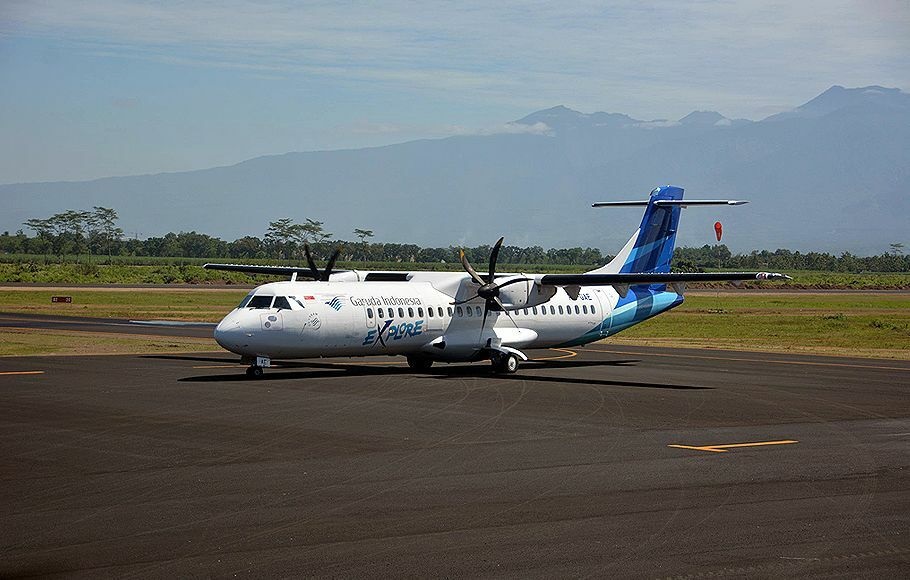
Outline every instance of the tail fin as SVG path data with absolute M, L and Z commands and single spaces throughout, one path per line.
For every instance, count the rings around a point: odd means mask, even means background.
M 640 227 L 611 262 L 591 273 L 666 273 L 670 271 L 670 263 L 674 249 L 681 208 L 680 204 L 655 204 L 655 201 L 682 200 L 684 189 L 673 186 L 664 186 L 652 190 Z

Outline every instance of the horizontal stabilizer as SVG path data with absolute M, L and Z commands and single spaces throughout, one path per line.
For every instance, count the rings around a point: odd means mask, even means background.
M 629 285 L 652 284 L 675 284 L 689 282 L 733 281 L 762 280 L 788 280 L 792 277 L 778 273 L 756 272 L 720 272 L 698 273 L 671 273 L 620 273 L 598 274 L 552 274 L 544 275 L 537 279 L 538 284 L 547 285 L 561 286 L 574 285 L 584 286 L 589 285 Z

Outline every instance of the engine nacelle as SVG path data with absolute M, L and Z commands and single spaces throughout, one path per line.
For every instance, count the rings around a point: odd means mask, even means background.
M 549 285 L 540 285 L 532 281 L 524 281 L 508 285 L 500 289 L 499 297 L 507 310 L 516 310 L 536 306 L 544 303 L 550 300 L 556 293 L 558 287 Z M 497 279 L 497 283 L 507 282 L 509 279 Z

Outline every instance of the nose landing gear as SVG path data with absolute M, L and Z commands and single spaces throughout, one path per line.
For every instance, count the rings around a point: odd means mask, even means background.
M 247 378 L 259 379 L 264 376 L 264 368 L 270 367 L 270 357 L 257 356 L 250 366 L 246 371 Z

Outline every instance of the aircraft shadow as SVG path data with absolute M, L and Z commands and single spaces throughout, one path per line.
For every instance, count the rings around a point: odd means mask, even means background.
M 545 376 L 532 373 L 536 370 L 546 370 L 558 368 L 602 367 L 635 365 L 639 360 L 618 360 L 614 361 L 531 361 L 524 363 L 516 375 L 492 375 L 488 366 L 483 364 L 448 366 L 441 366 L 425 372 L 418 372 L 406 367 L 369 366 L 350 364 L 307 362 L 280 362 L 280 369 L 268 370 L 265 377 L 257 381 L 247 378 L 244 373 L 203 375 L 180 378 L 178 382 L 198 383 L 247 382 L 253 384 L 270 381 L 307 380 L 341 377 L 411 375 L 440 380 L 447 380 L 470 377 L 494 380 L 520 380 L 560 384 L 573 384 L 591 386 L 683 390 L 712 390 L 713 387 L 687 385 L 559 376 Z M 302 370 L 282 371 L 289 368 Z M 216 359 L 221 363 L 225 359 Z

